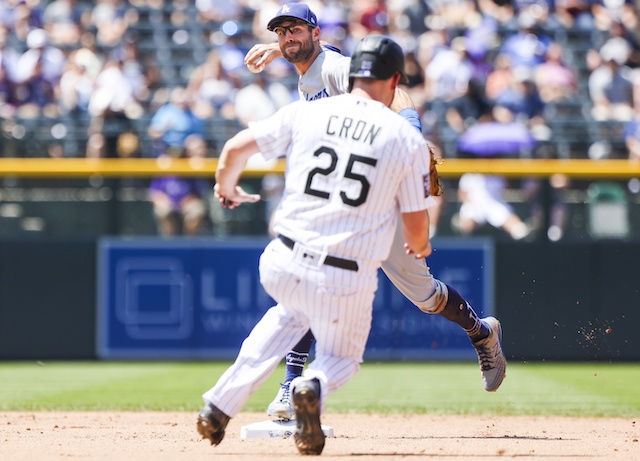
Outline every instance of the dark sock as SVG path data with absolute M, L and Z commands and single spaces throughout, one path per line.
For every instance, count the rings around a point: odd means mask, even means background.
M 308 357 L 314 338 L 314 337 L 310 329 L 305 335 L 286 356 L 286 367 L 284 383 L 290 383 L 295 378 L 302 375 L 303 369 Z
M 489 334 L 489 330 L 485 324 L 480 319 L 477 314 L 465 299 L 453 288 L 447 285 L 448 291 L 448 299 L 444 309 L 440 314 L 445 318 L 457 324 L 463 328 L 473 342 L 486 338 Z

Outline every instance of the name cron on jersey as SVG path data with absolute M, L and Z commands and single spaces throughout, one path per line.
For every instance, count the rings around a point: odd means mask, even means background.
M 314 95 L 306 94 L 305 97 L 306 101 L 312 101 L 324 98 L 326 98 L 331 97 L 325 87 L 324 89 L 321 90 L 321 91 Z
M 343 117 L 336 115 L 330 115 L 328 121 L 326 131 L 328 135 L 341 137 L 342 138 L 349 138 L 355 141 L 360 141 L 364 143 L 372 144 L 379 133 L 381 129 L 381 127 L 374 124 L 370 124 L 366 121 L 362 120 L 355 120 L 349 117 Z

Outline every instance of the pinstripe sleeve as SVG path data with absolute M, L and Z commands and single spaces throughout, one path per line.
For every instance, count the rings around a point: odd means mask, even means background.
M 403 180 L 401 181 L 398 194 L 398 200 L 401 212 L 413 212 L 426 209 L 432 205 L 432 200 L 429 194 L 429 169 L 430 153 L 426 143 L 421 143 L 411 152 L 408 171 Z
M 302 102 L 297 101 L 282 108 L 271 116 L 263 120 L 250 122 L 248 126 L 256 141 L 265 160 L 270 160 L 285 155 L 289 152 L 292 140 L 293 124 L 295 119 L 295 115 L 301 106 Z

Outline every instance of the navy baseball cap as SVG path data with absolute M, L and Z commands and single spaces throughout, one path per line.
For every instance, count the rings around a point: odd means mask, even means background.
M 357 78 L 366 78 L 380 80 L 386 80 L 392 77 L 396 72 L 400 73 L 402 77 L 399 83 L 407 83 L 408 79 L 405 73 L 404 67 L 405 63 L 403 50 L 396 42 L 389 38 L 381 35 L 370 35 L 364 37 L 356 46 L 351 57 L 350 71 L 349 75 L 350 79 Z
M 300 20 L 315 28 L 318 26 L 318 21 L 316 16 L 306 4 L 296 3 L 289 3 L 282 6 L 275 15 L 269 22 L 267 28 L 268 30 L 272 31 L 282 22 L 289 20 Z

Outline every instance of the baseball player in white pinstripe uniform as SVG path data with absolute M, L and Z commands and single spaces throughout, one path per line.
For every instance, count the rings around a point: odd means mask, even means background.
M 468 302 L 452 287 L 433 277 L 424 259 L 407 258 L 403 244 L 402 234 L 398 231 L 392 244 L 389 258 L 382 262 L 382 269 L 395 286 L 422 311 L 429 314 L 438 314 L 459 325 L 468 335 L 477 353 L 484 387 L 488 391 L 496 391 L 505 377 L 506 361 L 501 346 L 501 326 L 497 319 L 491 317 L 480 319 Z M 257 44 L 246 54 L 245 63 L 262 71 L 275 57 L 284 57 L 295 66 L 300 75 L 298 86 L 301 99 L 308 101 L 334 96 L 347 92 L 349 81 L 349 58 L 342 55 L 333 48 L 321 45 L 319 40 L 320 32 L 315 14 L 305 4 L 293 3 L 282 6 L 268 25 L 269 29 L 275 32 L 278 38 L 278 44 Z M 288 420 L 293 417 L 289 384 L 295 377 L 301 374 L 313 342 L 313 335 L 309 332 L 286 356 L 286 373 L 277 396 L 267 409 L 267 414 L 274 419 Z M 392 108 L 403 116 L 421 133 L 420 118 L 406 93 L 397 88 Z
M 249 157 L 259 151 L 268 161 L 286 153 L 287 165 L 284 196 L 274 216 L 274 229 L 277 234 L 261 255 L 259 267 L 261 283 L 278 304 L 268 310 L 243 343 L 235 363 L 224 373 L 214 387 L 204 394 L 205 407 L 199 414 L 197 426 L 199 433 L 213 444 L 221 443 L 227 422 L 240 411 L 253 391 L 267 378 L 294 345 L 311 329 L 316 339 L 316 356 L 303 374 L 291 383 L 296 425 L 294 439 L 300 454 L 320 455 L 326 441 L 319 419 L 327 396 L 341 388 L 359 371 L 369 333 L 379 265 L 387 258 L 400 219 L 408 259 L 427 257 L 431 251 L 428 216 L 430 152 L 425 139 L 405 120 L 389 109 L 398 83 L 404 79 L 404 56 L 399 44 L 384 36 L 368 36 L 359 43 L 350 64 L 351 93 L 309 103 L 300 101 L 285 107 L 266 120 L 254 123 L 228 141 L 223 148 L 216 173 L 215 193 L 223 205 L 233 208 L 244 202 L 256 202 L 260 196 L 246 193 L 237 183 Z

